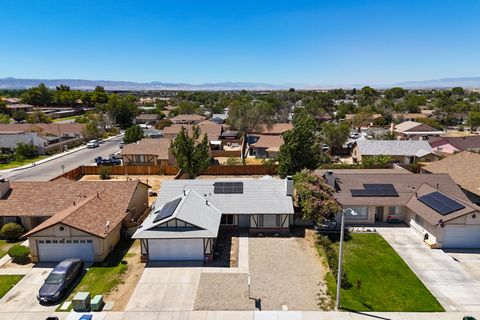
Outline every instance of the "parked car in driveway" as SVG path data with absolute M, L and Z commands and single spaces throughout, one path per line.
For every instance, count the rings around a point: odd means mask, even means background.
M 41 303 L 54 303 L 59 301 L 69 293 L 73 286 L 80 278 L 84 270 L 84 262 L 80 259 L 67 259 L 57 264 L 48 276 L 39 291 L 37 298 Z
M 87 148 L 94 148 L 99 147 L 100 144 L 98 140 L 90 140 L 87 144 L 87 146 L 86 144 Z
M 97 157 L 96 156 L 95 161 L 98 166 L 103 165 L 112 165 L 110 166 L 117 165 L 121 165 L 121 161 L 120 159 L 112 158 L 113 157 L 107 158 Z

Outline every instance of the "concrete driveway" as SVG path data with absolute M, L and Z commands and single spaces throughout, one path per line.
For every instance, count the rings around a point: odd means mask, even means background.
M 45 279 L 53 268 L 40 268 L 34 267 L 25 275 L 23 279 L 18 282 L 16 286 L 9 291 L 0 301 L 0 312 L 14 312 L 25 311 L 27 310 L 31 312 L 53 312 L 57 307 L 57 305 L 53 306 L 44 306 L 39 303 L 36 297 L 37 297 L 38 291 L 43 284 Z M 0 314 L 0 318 L 2 318 L 1 313 Z
M 378 232 L 385 238 L 394 249 L 403 259 L 447 311 L 480 311 L 480 273 L 468 272 L 467 268 L 459 261 L 454 260 L 451 256 L 442 250 L 434 249 L 430 249 L 422 243 L 421 236 L 410 228 L 407 227 L 403 228 L 376 228 Z
M 127 305 L 125 311 L 192 311 L 196 295 L 202 269 L 199 267 L 146 267 L 140 279 L 134 292 Z

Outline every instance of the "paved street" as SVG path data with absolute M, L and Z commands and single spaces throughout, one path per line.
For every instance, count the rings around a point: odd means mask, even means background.
M 462 262 L 456 261 L 450 256 L 442 250 L 436 249 L 430 249 L 422 243 L 421 238 L 417 233 L 410 228 L 377 228 L 377 230 L 389 243 L 394 249 L 405 261 L 412 270 L 442 305 L 446 311 L 480 311 L 480 278 L 467 270 Z M 478 260 L 478 255 L 474 255 Z
M 64 170 L 67 171 L 71 170 L 81 165 L 94 165 L 94 158 L 98 156 L 106 157 L 120 150 L 119 147 L 120 143 L 123 139 L 123 135 L 101 143 L 99 148 L 89 149 L 86 148 L 78 151 L 58 158 L 38 165 L 37 166 L 21 170 L 0 174 L 1 177 L 7 178 L 12 181 L 47 181 L 62 174 L 62 163 L 65 167 Z

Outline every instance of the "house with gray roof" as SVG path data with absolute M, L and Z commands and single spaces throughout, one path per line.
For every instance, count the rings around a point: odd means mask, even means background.
M 293 182 L 290 177 L 284 180 L 265 177 L 261 179 L 219 179 L 197 180 L 172 180 L 163 182 L 151 212 L 132 237 L 141 240 L 141 251 L 143 256 L 150 260 L 199 260 L 212 259 L 218 234 L 223 229 L 241 228 L 252 233 L 277 233 L 288 232 L 294 213 L 292 197 L 293 189 Z
M 360 162 L 367 157 L 380 156 L 390 156 L 393 163 L 410 164 L 421 162 L 430 162 L 434 161 L 438 158 L 434 153 L 434 151 L 427 141 L 399 140 L 357 140 L 353 146 L 352 157 L 354 162 Z

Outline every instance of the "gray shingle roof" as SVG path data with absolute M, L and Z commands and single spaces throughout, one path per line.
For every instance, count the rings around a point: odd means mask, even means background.
M 0 148 L 13 149 L 15 149 L 18 143 L 32 144 L 33 146 L 34 142 L 34 138 L 32 133 L 13 133 L 11 134 L 0 134 Z
M 360 140 L 356 142 L 356 143 L 362 156 L 388 155 L 393 156 L 414 156 L 421 157 L 434 152 L 428 141 L 411 141 L 389 140 Z

